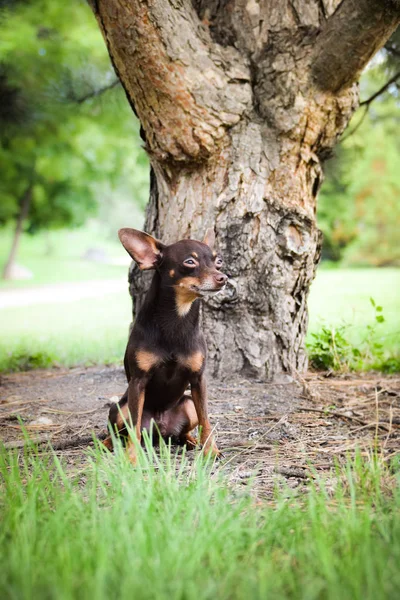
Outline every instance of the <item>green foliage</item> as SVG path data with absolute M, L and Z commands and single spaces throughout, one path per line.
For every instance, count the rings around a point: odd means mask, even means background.
M 400 353 L 399 355 L 395 355 L 387 357 L 372 363 L 372 367 L 374 370 L 378 370 L 386 374 L 392 374 L 400 372 Z
M 400 219 L 400 172 L 398 166 L 400 150 L 399 121 L 399 97 L 395 87 L 393 92 L 380 96 L 372 103 L 368 112 L 364 106 L 359 109 L 336 149 L 334 158 L 326 164 L 326 180 L 321 191 L 317 213 L 319 225 L 325 235 L 323 257 L 349 265 L 373 265 L 377 266 L 400 265 L 400 251 L 398 241 L 398 223 Z M 386 82 L 393 73 L 385 63 L 378 61 L 364 73 L 361 83 L 361 99 L 368 98 Z
M 333 370 L 337 371 L 348 365 L 351 351 L 351 346 L 345 336 L 346 327 L 344 326 L 337 328 L 331 328 L 322 326 L 320 333 L 311 333 L 312 341 L 308 343 L 308 351 L 311 364 L 314 368 L 322 370 Z
M 132 206 L 143 206 L 147 195 L 148 162 L 140 145 L 138 124 L 120 86 L 113 87 L 102 96 L 90 98 L 96 90 L 108 86 L 116 80 L 99 28 L 86 2 L 64 3 L 58 0 L 38 0 L 33 3 L 13 3 L 1 12 L 2 32 L 0 43 L 0 97 L 5 95 L 10 105 L 7 114 L 0 113 L 0 163 L 3 167 L 0 182 L 0 225 L 8 222 L 18 216 L 22 195 L 33 182 L 33 199 L 26 230 L 35 234 L 38 230 L 80 225 L 114 194 Z M 108 192 L 106 198 L 102 192 L 105 186 Z
M 358 458 L 331 474 L 328 485 L 319 476 L 302 498 L 287 490 L 277 490 L 273 502 L 255 501 L 249 485 L 239 490 L 227 484 L 230 472 L 219 466 L 214 474 L 200 454 L 191 462 L 162 445 L 158 455 L 148 444 L 146 453 L 140 451 L 138 467 L 133 470 L 120 446 L 112 456 L 98 448 L 87 454 L 79 469 L 63 463 L 55 454 L 26 450 L 23 456 L 0 449 L 0 504 L 2 513 L 0 569 L 0 595 L 4 598 L 106 599 L 110 598 L 151 600 L 194 598 L 208 599 L 323 598 L 327 600 L 383 600 L 397 597 L 400 586 L 400 524 L 399 520 L 400 494 L 394 478 L 378 457 L 367 461 Z
M 47 368 L 57 363 L 57 357 L 44 351 L 30 353 L 26 353 L 23 351 L 13 353 L 9 354 L 7 362 L 7 371 L 11 372 L 32 370 L 33 369 L 38 369 Z
M 349 340 L 349 325 L 345 324 L 335 328 L 323 326 L 319 332 L 310 334 L 310 340 L 307 345 L 311 365 L 317 369 L 339 371 L 373 369 L 380 370 L 387 373 L 391 373 L 400 370 L 400 356 L 387 356 L 383 344 L 377 340 L 378 335 L 377 327 L 385 322 L 382 306 L 377 305 L 373 298 L 369 299 L 374 312 L 373 322 L 366 325 L 364 335 L 359 344 L 355 345 Z
M 400 286 L 400 270 L 392 267 L 384 268 L 371 268 L 365 269 L 355 268 L 325 269 L 325 262 L 317 271 L 316 277 L 311 287 L 308 303 L 309 311 L 309 333 L 316 333 L 321 329 L 321 323 L 339 328 L 344 323 L 349 324 L 348 334 L 349 340 L 354 346 L 358 346 L 364 338 L 367 325 L 371 323 L 371 307 L 369 299 L 372 295 L 379 304 L 385 307 L 385 322 L 378 326 L 379 339 L 384 345 L 386 351 L 397 351 L 400 346 L 400 297 L 398 293 Z

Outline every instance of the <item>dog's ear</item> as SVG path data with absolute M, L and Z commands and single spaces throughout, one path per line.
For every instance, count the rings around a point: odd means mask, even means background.
M 119 239 L 126 250 L 133 259 L 138 265 L 141 270 L 154 269 L 158 261 L 162 258 L 163 244 L 151 236 L 141 231 L 129 228 L 123 228 L 118 231 Z
M 203 241 L 203 243 L 207 244 L 211 249 L 213 249 L 215 244 L 215 233 L 214 228 L 208 228 L 205 234 Z

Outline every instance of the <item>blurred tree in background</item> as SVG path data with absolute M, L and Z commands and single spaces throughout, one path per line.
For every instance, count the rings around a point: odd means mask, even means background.
M 377 266 L 400 265 L 400 248 L 398 242 L 398 224 L 400 220 L 400 110 L 400 30 L 398 29 L 361 78 L 361 104 L 341 142 L 336 148 L 334 157 L 326 165 L 326 179 L 321 191 L 318 209 L 319 225 L 324 233 L 323 258 L 349 265 Z
M 122 224 L 117 220 L 122 211 L 126 214 L 125 223 L 130 220 L 129 212 L 142 210 L 147 198 L 148 182 L 147 159 L 140 145 L 138 126 L 112 68 L 102 39 L 90 10 L 84 1 L 75 1 L 67 4 L 54 0 L 37 0 L 33 2 L 1 2 L 0 75 L 0 155 L 1 172 L 0 185 L 0 225 L 16 222 L 13 246 L 3 275 L 10 276 L 17 249 L 20 233 L 81 225 L 97 212 L 103 220 L 105 232 L 115 230 Z M 114 210 L 117 203 L 120 211 Z
M 0 0 L 0 226 L 15 224 L 16 232 L 14 243 L 14 258 L 18 242 L 18 230 L 34 234 L 39 231 L 83 225 L 94 214 L 100 222 L 105 235 L 114 236 L 119 226 L 139 221 L 148 198 L 148 160 L 141 146 L 138 121 L 134 117 L 112 67 L 103 41 L 91 11 L 84 0 L 74 0 L 69 3 L 53 0 L 18 1 Z M 399 121 L 400 35 L 397 31 L 364 74 L 361 82 L 362 104 L 331 160 L 326 165 L 326 179 L 321 191 L 318 212 L 319 225 L 325 234 L 323 258 L 349 265 L 400 265 L 397 225 L 400 217 Z M 383 92 L 369 102 L 384 87 Z

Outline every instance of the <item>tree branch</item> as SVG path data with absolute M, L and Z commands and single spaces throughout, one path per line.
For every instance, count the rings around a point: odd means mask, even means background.
M 367 106 L 367 107 L 378 97 L 382 94 L 394 83 L 399 79 L 400 79 L 400 70 L 379 89 L 372 96 L 366 100 L 361 102 L 359 106 Z
M 183 0 L 131 0 L 127 3 L 116 0 L 92 0 L 91 4 L 104 36 L 112 61 L 130 99 L 134 106 L 145 131 L 148 150 L 160 160 L 190 161 L 208 158 L 218 149 L 227 127 L 237 123 L 251 100 L 250 71 L 245 61 L 233 47 L 224 48 L 212 42 L 209 32 L 201 23 L 191 3 Z
M 350 137 L 356 133 L 363 123 L 368 113 L 369 109 L 369 105 L 368 105 L 364 107 L 364 112 L 361 118 L 355 127 L 347 133 L 347 134 L 340 138 L 339 143 L 341 144 L 345 141 Z
M 323 90 L 337 92 L 341 89 L 349 86 L 358 79 L 363 69 L 376 52 L 383 46 L 400 22 L 400 0 L 343 0 L 333 15 L 329 18 L 317 39 L 314 54 L 312 73 L 315 84 Z
M 369 111 L 370 106 L 373 101 L 387 90 L 396 80 L 400 78 L 400 72 L 395 75 L 383 86 L 368 99 L 360 103 L 360 108 L 364 108 L 364 112 L 361 118 L 355 127 L 351 130 L 345 136 L 341 138 L 339 143 L 343 143 L 345 141 L 350 137 L 355 134 L 357 130 L 361 127 Z
M 385 50 L 390 54 L 391 54 L 397 58 L 400 58 L 400 50 L 395 47 L 394 45 L 389 42 L 386 44 L 385 45 Z
M 85 102 L 90 99 L 97 97 L 107 91 L 121 84 L 119 79 L 115 79 L 111 83 L 99 88 L 93 90 L 79 97 L 75 97 L 72 95 L 70 95 L 70 99 L 76 103 L 81 104 Z

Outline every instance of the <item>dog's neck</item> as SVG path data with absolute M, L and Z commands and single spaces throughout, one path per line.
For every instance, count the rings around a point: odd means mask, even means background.
M 146 295 L 144 303 L 137 316 L 137 320 L 146 323 L 152 322 L 152 325 L 162 334 L 165 339 L 177 342 L 185 343 L 185 341 L 189 341 L 200 332 L 199 322 L 200 300 L 188 297 L 185 302 L 179 301 L 179 297 L 175 288 L 171 286 L 166 286 L 162 284 L 160 274 L 156 271 L 153 277 L 151 285 Z

